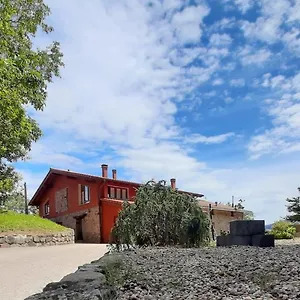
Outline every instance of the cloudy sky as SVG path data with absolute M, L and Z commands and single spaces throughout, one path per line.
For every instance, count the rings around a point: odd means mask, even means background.
M 47 106 L 43 112 L 32 112 L 43 130 L 45 136 L 34 145 L 30 154 L 31 159 L 17 165 L 28 185 L 30 195 L 34 192 L 50 167 L 54 167 L 101 175 L 100 164 L 107 163 L 110 168 L 118 168 L 118 178 L 139 181 L 176 177 L 178 188 L 203 193 L 209 201 L 229 202 L 232 196 L 245 199 L 246 208 L 254 211 L 257 218 L 264 218 L 268 223 L 286 215 L 285 202 L 286 197 L 296 196 L 300 178 L 300 0 L 217 0 L 203 1 L 159 0 L 92 0 L 88 1 L 72 0 L 47 0 L 52 12 L 49 22 L 56 30 L 52 35 L 37 37 L 37 45 L 44 46 L 55 40 L 60 41 L 64 55 L 65 67 L 62 71 L 62 77 L 49 86 Z

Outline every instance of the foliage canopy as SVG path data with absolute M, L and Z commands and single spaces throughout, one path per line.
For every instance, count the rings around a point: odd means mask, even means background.
M 275 239 L 290 239 L 294 238 L 296 232 L 296 228 L 291 223 L 286 221 L 281 220 L 276 222 L 272 225 L 272 228 L 269 233 L 274 235 Z
M 164 180 L 158 182 L 150 181 L 143 185 L 138 189 L 134 203 L 124 202 L 123 207 L 119 214 L 118 218 L 111 234 L 112 239 L 111 244 L 116 244 L 116 246 L 127 245 L 128 247 L 136 245 L 141 246 L 155 246 L 178 245 L 188 247 L 199 246 L 208 243 L 210 239 L 209 220 L 207 216 L 203 212 L 197 200 L 193 197 L 187 194 L 180 193 L 168 186 Z
M 36 110 L 42 110 L 46 102 L 48 83 L 52 82 L 53 78 L 59 75 L 60 66 L 63 66 L 62 57 L 60 50 L 59 43 L 54 42 L 43 49 L 36 48 L 33 42 L 37 34 L 49 33 L 54 29 L 45 23 L 45 18 L 50 15 L 50 10 L 48 6 L 44 4 L 43 0 L 0 0 L 0 198 L 5 199 L 6 195 L 11 192 L 17 181 L 17 175 L 14 171 L 8 164 L 19 159 L 24 159 L 31 148 L 31 144 L 41 136 L 41 131 L 36 121 L 30 116 L 29 111 Z
M 287 208 L 289 213 L 292 213 L 286 217 L 286 221 L 287 220 L 291 222 L 300 222 L 300 197 L 294 197 L 290 199 L 288 197 L 286 201 L 288 202 Z

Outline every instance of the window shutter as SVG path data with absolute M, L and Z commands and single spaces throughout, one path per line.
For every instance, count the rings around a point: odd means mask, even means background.
M 81 193 L 81 184 L 78 184 L 78 203 L 81 204 L 82 204 Z

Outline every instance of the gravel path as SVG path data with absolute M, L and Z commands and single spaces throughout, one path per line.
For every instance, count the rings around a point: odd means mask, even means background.
M 298 238 L 283 240 L 275 240 L 275 245 L 296 245 L 300 244 L 300 237 L 296 237 Z
M 163 299 L 199 299 L 212 300 L 221 299 L 225 300 L 236 299 L 243 300 L 259 299 L 263 300 L 272 299 L 300 299 L 300 244 L 291 246 L 278 246 L 274 248 L 236 247 L 228 248 L 182 249 L 174 248 L 161 248 L 132 251 L 125 252 L 123 258 L 126 268 L 122 269 L 122 276 L 129 279 L 123 281 L 118 291 L 118 299 L 129 299 L 133 300 L 142 299 L 148 300 Z
M 77 270 L 78 266 L 92 261 L 98 259 L 107 252 L 106 245 L 92 244 L 70 244 L 70 245 L 35 247 L 22 247 L 6 248 L 0 249 L 0 300 L 22 300 L 31 295 L 42 291 L 45 285 L 53 281 L 58 281 L 66 275 Z

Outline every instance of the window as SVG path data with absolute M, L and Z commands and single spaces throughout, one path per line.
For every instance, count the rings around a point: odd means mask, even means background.
M 79 185 L 80 187 L 80 204 L 85 204 L 90 202 L 90 187 L 85 185 Z
M 124 188 L 120 188 L 114 187 L 109 186 L 108 189 L 108 198 L 113 199 L 118 199 L 127 200 L 128 198 L 128 189 Z
M 47 201 L 44 206 L 44 211 L 45 215 L 49 215 L 50 211 L 50 208 L 49 201 Z
M 127 200 L 128 198 L 127 193 L 127 189 L 122 189 L 122 198 L 123 200 Z
M 115 188 L 113 187 L 108 187 L 108 198 L 115 198 Z

